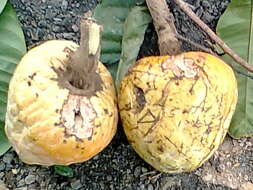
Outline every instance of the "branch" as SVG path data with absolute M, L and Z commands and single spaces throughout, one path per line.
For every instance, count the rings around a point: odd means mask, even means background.
M 226 45 L 226 43 L 211 30 L 200 18 L 196 16 L 196 15 L 189 7 L 189 5 L 182 0 L 174 0 L 174 1 L 189 17 L 204 31 L 208 34 L 210 38 L 218 44 L 224 52 L 228 54 L 232 59 L 243 67 L 247 69 L 248 71 L 253 72 L 253 65 L 251 65 L 248 63 L 237 54 L 230 48 Z
M 159 49 L 161 55 L 173 55 L 177 54 L 181 52 L 181 43 L 178 41 L 176 28 L 174 24 L 174 18 L 172 14 L 169 9 L 165 0 L 146 0 L 146 3 L 148 7 L 152 17 L 156 32 L 157 32 Z

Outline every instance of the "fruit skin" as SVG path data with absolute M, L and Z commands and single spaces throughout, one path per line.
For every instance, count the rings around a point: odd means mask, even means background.
M 44 43 L 39 46 L 32 49 L 24 56 L 18 65 L 11 80 L 9 88 L 5 130 L 8 138 L 21 159 L 26 163 L 30 164 L 51 165 L 66 165 L 79 162 L 82 162 L 91 158 L 107 146 L 115 134 L 118 118 L 118 114 L 116 102 L 116 95 L 111 76 L 102 63 L 98 63 L 97 71 L 101 77 L 102 81 L 102 91 L 98 91 L 95 96 L 89 97 L 80 96 L 71 94 L 68 89 L 59 87 L 55 70 L 61 68 L 65 70 L 68 56 L 66 51 L 66 47 L 74 51 L 79 47 L 74 42 L 68 41 L 53 40 Z M 75 117 L 74 110 L 78 111 L 79 108 L 79 115 Z
M 119 91 L 118 100 L 120 115 L 126 135 L 130 143 L 139 156 L 159 171 L 171 173 L 188 172 L 197 168 L 212 156 L 222 142 L 226 134 L 237 103 L 237 82 L 232 69 L 228 65 L 218 58 L 206 53 L 198 52 L 189 52 L 174 56 L 147 57 L 140 60 L 131 67 L 127 75 L 122 79 Z

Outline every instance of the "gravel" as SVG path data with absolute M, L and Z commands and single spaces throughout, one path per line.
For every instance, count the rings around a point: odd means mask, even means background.
M 227 137 L 222 145 L 212 158 L 201 167 L 195 171 L 190 173 L 176 174 L 162 174 L 156 171 L 142 160 L 139 157 L 128 143 L 121 127 L 119 127 L 117 134 L 108 147 L 98 155 L 88 161 L 81 164 L 74 164 L 70 166 L 74 172 L 74 177 L 70 178 L 61 176 L 55 173 L 53 167 L 33 166 L 22 163 L 14 151 L 11 151 L 0 157 L 0 190 L 7 188 L 11 190 L 63 190 L 77 189 L 92 190 L 174 190 L 178 189 L 193 190 L 225 190 L 252 187 L 253 179 L 253 138 L 246 138 L 239 140 L 234 140 L 229 137 Z M 46 40 L 53 39 L 68 39 L 77 42 L 80 36 L 78 25 L 80 18 L 85 11 L 92 10 L 99 1 L 92 0 L 10 0 L 16 10 L 24 32 L 27 44 L 30 48 Z M 225 9 L 229 1 L 227 0 L 188 0 L 187 2 L 193 5 L 194 10 L 209 26 L 215 30 L 218 18 Z M 207 39 L 206 35 L 195 26 L 183 12 L 169 0 L 168 2 L 173 8 L 173 13 L 176 17 L 176 26 L 180 34 L 190 39 L 195 42 L 208 47 L 205 41 Z M 156 36 L 152 24 L 146 32 L 145 41 L 140 53 L 140 57 L 146 55 L 157 54 Z M 191 49 L 196 49 L 196 47 L 190 46 L 187 42 L 183 42 L 185 51 Z

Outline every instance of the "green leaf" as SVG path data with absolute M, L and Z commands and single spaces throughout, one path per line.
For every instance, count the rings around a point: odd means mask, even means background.
M 233 0 L 229 5 L 224 14 L 221 18 L 218 24 L 217 28 L 219 36 L 237 53 L 251 64 L 253 64 L 253 13 L 252 8 L 253 4 L 251 0 Z M 229 130 L 229 134 L 234 138 L 239 138 L 244 137 L 253 136 L 253 80 L 246 77 L 237 73 L 236 74 L 238 85 L 238 89 L 239 95 L 238 100 L 237 107 L 230 126 Z M 238 67 L 238 64 L 234 63 L 232 59 L 225 55 L 224 59 L 229 62 Z M 241 70 L 243 69 L 239 68 Z
M 0 3 L 0 15 L 3 10 L 7 2 L 7 0 L 1 0 Z
M 68 167 L 70 166 L 65 166 L 55 165 L 54 168 L 55 172 L 60 175 L 66 177 L 73 177 L 74 175 L 72 168 Z
M 0 127 L 0 155 L 3 155 L 10 147 L 10 145 L 4 131 L 4 128 Z M 4 123 L 0 121 L 0 125 L 4 125 Z
M 145 2 L 144 0 L 102 0 L 102 3 L 97 6 L 94 11 L 94 17 L 99 23 L 103 25 L 103 32 L 101 46 L 101 60 L 107 67 L 114 77 L 116 74 L 117 66 L 112 64 L 116 64 L 120 59 L 121 51 L 121 47 L 123 31 L 123 26 L 126 18 L 131 8 L 136 5 L 139 5 Z
M 121 80 L 127 72 L 129 67 L 135 62 L 139 52 L 140 47 L 143 41 L 145 32 L 148 25 L 151 21 L 152 20 L 148 10 L 146 6 L 135 6 L 131 11 L 128 16 L 124 25 L 124 31 L 122 43 L 122 47 L 121 58 L 119 64 L 115 83 L 118 88 Z
M 26 52 L 26 47 L 23 33 L 18 20 L 15 12 L 9 3 L 7 3 L 3 11 L 0 16 L 0 145 L 1 143 L 0 150 L 0 155 L 7 151 L 10 146 L 4 133 L 4 121 L 6 110 L 7 99 L 8 87 L 9 81 L 15 68 L 17 63 L 19 62 L 21 58 Z

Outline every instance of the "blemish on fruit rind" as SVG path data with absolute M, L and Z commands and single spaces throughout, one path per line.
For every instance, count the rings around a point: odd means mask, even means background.
M 170 58 L 169 58 L 161 64 L 161 67 L 163 71 L 170 70 L 172 70 L 173 74 L 177 77 L 195 78 L 198 74 L 199 73 L 199 69 L 198 65 L 196 65 L 194 60 L 189 58 L 187 58 L 181 55 L 177 56 L 173 56 Z
M 93 131 L 94 124 L 94 120 L 96 116 L 96 113 L 92 106 L 92 105 L 89 100 L 89 99 L 83 96 L 73 95 L 69 95 L 68 99 L 64 105 L 61 113 L 63 124 L 66 129 L 65 131 L 68 136 L 74 136 L 78 138 L 79 139 L 91 139 Z

